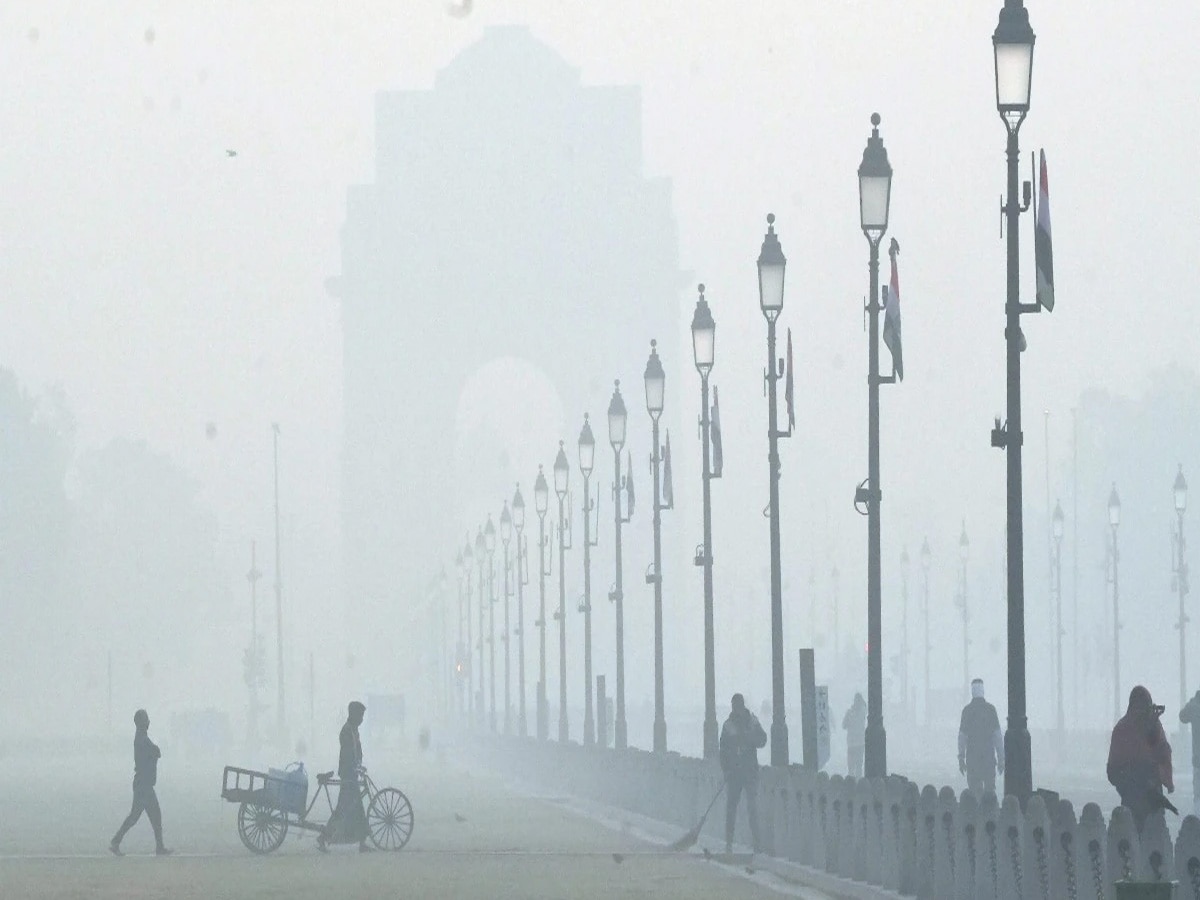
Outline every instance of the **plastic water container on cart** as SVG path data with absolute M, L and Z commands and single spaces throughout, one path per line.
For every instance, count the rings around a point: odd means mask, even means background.
M 272 805 L 286 812 L 300 815 L 304 814 L 307 805 L 308 785 L 308 777 L 302 762 L 294 762 L 283 769 L 269 768 L 266 791 Z

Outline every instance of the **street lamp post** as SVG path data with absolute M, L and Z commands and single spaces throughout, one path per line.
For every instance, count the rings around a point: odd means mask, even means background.
M 539 741 L 546 741 L 548 737 L 548 700 L 546 690 L 546 579 L 551 573 L 547 568 L 547 550 L 549 541 L 545 532 L 545 520 L 548 510 L 548 485 L 540 464 L 534 490 L 535 508 L 539 521 L 539 614 L 535 624 L 539 633 L 539 676 L 537 690 L 536 715 L 536 733 Z
M 666 752 L 666 729 L 664 705 L 662 587 L 661 566 L 661 511 L 669 509 L 674 505 L 661 502 L 660 468 L 662 457 L 659 441 L 659 421 L 664 407 L 665 374 L 656 350 L 656 340 L 651 340 L 651 352 L 644 371 L 644 380 L 647 409 L 652 421 L 652 453 L 651 462 L 653 478 L 653 570 L 645 579 L 654 586 L 654 633 L 655 715 L 653 727 L 653 751 L 661 753 Z
M 1188 702 L 1186 668 L 1186 626 L 1189 620 L 1186 611 L 1186 597 L 1189 591 L 1186 547 L 1183 528 L 1187 497 L 1187 483 L 1180 463 L 1173 487 L 1174 503 L 1177 516 L 1177 527 L 1175 537 L 1175 557 L 1173 569 L 1173 585 L 1177 591 L 1179 602 L 1179 615 L 1177 626 L 1179 631 L 1180 649 L 1179 653 L 1180 665 L 1180 708 Z
M 518 731 L 521 738 L 527 737 L 526 696 L 523 603 L 523 589 L 528 583 L 527 560 L 527 548 L 523 532 L 525 521 L 525 504 L 518 483 L 512 503 L 512 518 L 517 540 L 516 558 L 517 612 L 517 628 L 515 633 L 518 639 Z
M 969 699 L 969 688 L 971 680 L 969 666 L 969 623 L 970 619 L 967 568 L 969 557 L 969 540 L 966 532 L 964 518 L 959 541 L 960 571 L 960 580 L 958 602 L 960 608 L 963 625 L 963 692 L 964 700 Z
M 482 729 L 485 715 L 484 694 L 484 676 L 485 672 L 484 661 L 484 611 L 486 603 L 485 594 L 486 581 L 485 576 L 485 566 L 487 550 L 482 527 L 479 527 L 475 542 L 475 557 L 478 563 L 478 667 L 479 671 L 478 680 L 478 691 L 475 704 L 476 718 L 476 725 Z
M 504 715 L 503 734 L 508 737 L 512 733 L 511 706 L 510 599 L 512 594 L 510 574 L 511 566 L 509 551 L 512 534 L 512 517 L 506 500 L 499 520 L 503 548 L 504 588 L 504 614 L 503 633 L 501 640 L 504 645 Z
M 471 658 L 473 643 L 471 608 L 473 588 L 472 579 L 474 562 L 471 542 L 468 535 L 462 554 L 465 579 L 464 592 L 464 602 L 465 642 L 462 646 L 461 661 L 463 668 L 461 675 L 467 696 L 465 704 L 466 720 L 468 724 L 473 724 L 475 715 L 475 705 L 471 672 Z
M 263 575 L 256 565 L 256 542 L 252 541 L 252 560 L 250 569 L 246 576 L 250 586 L 251 598 L 251 636 L 250 653 L 247 663 L 247 681 L 250 692 L 250 709 L 248 719 L 248 734 L 251 747 L 258 747 L 258 716 L 260 709 L 258 690 L 260 680 L 261 660 L 257 627 L 257 583 Z
M 627 411 L 621 395 L 618 381 L 614 381 L 614 391 L 608 410 L 609 439 L 614 453 L 614 472 L 613 495 L 615 531 L 614 553 L 615 567 L 615 582 L 609 598 L 615 605 L 616 649 L 616 683 L 614 747 L 623 751 L 627 746 L 627 727 L 625 710 L 624 655 L 623 588 L 622 553 L 622 526 L 631 520 L 632 504 L 628 504 L 628 514 L 622 514 L 621 492 L 629 487 L 629 483 L 622 478 L 620 456 L 626 440 Z
M 489 729 L 495 734 L 497 728 L 495 650 L 496 633 L 495 628 L 495 570 L 494 561 L 496 534 L 490 513 L 484 529 L 485 547 L 488 558 L 488 580 L 489 658 Z
M 590 476 L 594 467 L 595 441 L 587 413 L 578 441 L 579 463 L 584 485 L 584 502 L 583 506 L 584 542 L 583 548 L 584 566 L 584 598 L 582 610 L 584 617 L 584 670 L 585 684 L 584 729 L 583 742 L 586 747 L 595 744 L 595 719 L 593 705 L 592 666 L 591 603 L 591 549 L 599 540 L 593 541 L 591 525 L 592 513 L 596 511 L 598 505 L 592 501 L 590 490 Z
M 1054 586 L 1056 610 L 1056 728 L 1059 735 L 1063 734 L 1065 726 L 1063 671 L 1063 644 L 1062 639 L 1065 632 L 1063 626 L 1061 584 L 1061 546 L 1065 528 L 1064 514 L 1060 503 L 1057 499 L 1052 518 L 1052 534 L 1054 542 L 1054 551 L 1053 564 L 1055 576 Z
M 282 639 L 282 591 L 279 480 L 279 446 L 280 428 L 278 423 L 272 423 L 273 439 L 274 485 L 275 572 L 276 624 L 277 644 L 277 741 L 286 743 L 285 732 L 284 653 Z
M 701 378 L 701 413 L 700 424 L 702 448 L 703 543 L 696 555 L 696 563 L 703 567 L 704 622 L 705 715 L 703 729 L 703 753 L 705 759 L 716 759 L 719 754 L 718 728 L 715 695 L 715 651 L 712 567 L 712 551 L 711 480 L 721 475 L 713 471 L 711 457 L 711 422 L 709 400 L 709 377 L 714 364 L 715 346 L 715 323 L 705 297 L 705 287 L 701 283 L 698 287 L 699 294 L 691 326 L 693 341 L 694 361 Z
M 868 712 L 865 736 L 865 777 L 884 777 L 886 773 L 886 734 L 883 721 L 881 574 L 879 419 L 879 385 L 895 382 L 895 374 L 881 378 L 879 370 L 879 243 L 888 226 L 892 171 L 878 128 L 880 117 L 877 113 L 871 116 L 872 130 L 858 171 L 860 202 L 860 226 L 869 243 L 869 267 L 870 293 L 867 303 L 869 328 L 868 419 L 868 475 L 866 483 L 857 489 L 854 503 L 866 505 L 868 520 Z
M 768 228 L 757 260 L 760 307 L 767 322 L 768 365 L 765 377 L 768 391 L 769 491 L 772 662 L 772 690 L 771 765 L 784 766 L 789 764 L 788 735 L 785 712 L 780 529 L 779 518 L 779 487 L 780 465 L 778 450 L 778 439 L 791 436 L 791 419 L 786 433 L 778 429 L 777 398 L 777 383 L 782 374 L 782 366 L 776 359 L 776 322 L 783 308 L 786 260 L 774 228 L 775 215 L 767 215 Z
M 566 586 L 565 581 L 565 552 L 568 548 L 567 535 L 568 522 L 565 504 L 568 494 L 569 467 L 561 440 L 553 471 L 555 490 L 558 499 L 559 517 L 559 606 L 556 615 L 559 626 L 559 716 L 558 739 L 560 743 L 567 743 L 569 736 L 567 710 L 565 611 Z
M 924 715 L 926 727 L 930 724 L 930 634 L 929 579 L 931 564 L 931 549 L 926 536 L 923 541 L 920 554 L 923 582 L 924 653 Z
M 1021 373 L 1020 361 L 1023 339 L 1020 324 L 1021 313 L 1040 311 L 1040 304 L 1021 304 L 1019 286 L 1019 215 L 1029 208 L 1030 187 L 1027 182 L 1024 202 L 1018 197 L 1019 129 L 1030 107 L 1033 50 L 1035 38 L 1022 0 L 1005 0 L 993 38 L 997 108 L 1007 129 L 1007 192 L 1004 210 L 1007 232 L 1006 346 L 1007 393 L 1007 421 L 1003 426 L 997 422 L 992 434 L 992 445 L 1007 450 L 1007 550 L 1008 726 L 1005 736 L 1005 792 L 1023 801 L 1032 794 L 1031 742 L 1028 730 L 1025 669 L 1022 474 Z
M 906 547 L 903 547 L 900 560 L 902 583 L 902 629 L 901 642 L 902 646 L 901 665 L 901 681 L 904 699 L 903 707 L 907 713 L 909 701 L 909 671 L 908 667 L 909 653 L 909 623 L 908 619 L 909 581 L 910 562 Z
M 1121 627 L 1119 611 L 1119 560 L 1118 529 L 1120 521 L 1121 507 L 1120 501 L 1114 482 L 1108 502 L 1108 515 L 1111 534 L 1111 576 L 1113 596 L 1113 683 L 1114 719 L 1119 719 L 1121 714 L 1120 661 L 1120 643 L 1119 634 Z

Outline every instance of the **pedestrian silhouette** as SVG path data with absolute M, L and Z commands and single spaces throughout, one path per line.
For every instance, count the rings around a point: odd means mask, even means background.
M 1171 748 L 1160 720 L 1165 707 L 1154 705 L 1150 692 L 1139 684 L 1131 690 L 1126 714 L 1116 724 L 1112 732 L 1107 769 L 1108 780 L 1118 791 L 1122 805 L 1129 809 L 1140 833 L 1148 816 L 1161 809 L 1177 810 L 1163 794 L 1164 787 L 1170 792 L 1174 791 Z
M 844 716 L 842 726 L 846 730 L 848 769 L 848 774 L 853 778 L 862 778 L 863 772 L 867 707 L 861 693 L 856 693 L 853 703 Z
M 980 798 L 986 793 L 995 793 L 997 771 L 1002 775 L 1004 770 L 1003 736 L 995 707 L 984 698 L 984 682 L 978 678 L 971 681 L 971 692 L 972 698 L 962 711 L 958 736 L 958 761 L 960 773 L 967 776 L 969 789 Z
M 758 852 L 760 847 L 757 814 L 756 789 L 759 766 L 756 752 L 767 744 L 767 736 L 757 717 L 746 708 L 743 695 L 738 693 L 732 696 L 730 714 L 723 725 L 719 741 L 720 761 L 726 782 L 727 805 L 726 812 L 726 853 L 731 853 L 736 814 L 740 796 L 744 791 L 754 851 Z
M 148 732 L 150 721 L 147 712 L 140 708 L 135 714 L 134 760 L 133 797 L 131 811 L 110 842 L 110 852 L 117 856 L 123 855 L 119 844 L 145 811 L 153 829 L 156 845 L 156 856 L 170 855 L 171 851 L 163 845 L 161 813 L 155 790 L 158 760 L 161 755 L 159 748 L 149 739 Z
M 365 715 L 365 705 L 353 700 L 348 706 L 348 718 L 341 730 L 339 738 L 340 748 L 338 770 L 340 785 L 336 807 L 329 821 L 317 838 L 318 849 L 326 853 L 330 843 L 349 843 L 358 842 L 360 852 L 368 852 L 372 849 L 367 844 L 368 828 L 362 801 L 362 790 L 359 778 L 362 765 L 362 753 L 359 730 Z

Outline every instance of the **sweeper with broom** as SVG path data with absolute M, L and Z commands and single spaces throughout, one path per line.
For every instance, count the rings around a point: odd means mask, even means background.
M 743 695 L 737 692 L 731 699 L 732 709 L 722 728 L 720 739 L 720 760 L 726 783 L 726 853 L 731 853 L 737 809 L 740 796 L 745 793 L 748 819 L 750 824 L 753 848 L 756 853 L 760 849 L 757 815 L 756 791 L 759 765 L 757 756 L 758 750 L 767 744 L 767 735 L 757 717 L 747 709 Z

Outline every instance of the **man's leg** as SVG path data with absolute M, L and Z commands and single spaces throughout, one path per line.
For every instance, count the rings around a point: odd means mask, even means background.
M 761 846 L 759 836 L 756 795 L 756 781 L 750 781 L 745 788 L 747 804 L 747 812 L 752 838 L 752 848 L 756 854 L 760 852 Z
M 110 842 L 111 848 L 118 848 L 124 837 L 140 818 L 144 808 L 140 791 L 136 786 L 133 793 L 133 799 L 130 813 L 126 818 Z
M 984 780 L 982 774 L 968 768 L 967 778 L 968 782 L 968 788 L 977 798 L 982 799 L 984 788 Z
M 737 808 L 742 786 L 739 780 L 729 778 L 727 782 L 726 827 L 725 834 L 726 852 L 731 853 L 735 827 Z
M 153 830 L 156 844 L 156 850 L 161 851 L 165 849 L 162 836 L 161 810 L 153 787 L 147 787 L 142 801 Z
M 986 774 L 983 779 L 983 787 L 985 791 L 994 794 L 996 793 L 996 776 L 994 768 Z

